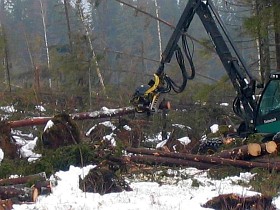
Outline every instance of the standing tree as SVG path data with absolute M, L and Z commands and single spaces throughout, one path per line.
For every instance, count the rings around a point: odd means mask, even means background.
M 273 13 L 274 23 L 275 41 L 275 48 L 276 66 L 276 70 L 279 71 L 280 71 L 280 12 L 279 14 L 280 8 L 280 4 L 279 0 L 273 0 Z
M 86 38 L 89 46 L 90 51 L 89 70 L 88 69 L 89 75 L 89 87 L 90 97 L 92 92 L 91 87 L 91 79 L 92 61 L 95 65 L 96 71 L 104 94 L 106 95 L 106 90 L 103 78 L 95 51 L 92 43 L 91 36 L 91 27 L 85 15 L 83 6 L 81 5 L 81 1 L 77 1 L 76 4 L 79 16 L 83 24 Z
M 10 72 L 9 63 L 8 44 L 5 30 L 5 26 L 4 19 L 5 21 L 4 6 L 4 1 L 1 1 L 0 4 L 0 58 L 2 61 L 3 66 L 0 66 L 1 76 L 3 71 L 4 72 L 4 76 L 1 77 L 4 78 L 4 83 L 8 85 L 6 85 L 10 93 L 11 91 Z
M 247 18 L 245 21 L 245 26 L 250 33 L 256 38 L 258 48 L 259 56 L 259 66 L 260 74 L 262 82 L 267 83 L 271 70 L 279 70 L 279 66 L 280 62 L 279 55 L 280 51 L 279 44 L 279 20 L 280 22 L 279 15 L 279 1 L 269 0 L 249 0 L 249 4 L 250 2 L 254 11 L 251 17 Z

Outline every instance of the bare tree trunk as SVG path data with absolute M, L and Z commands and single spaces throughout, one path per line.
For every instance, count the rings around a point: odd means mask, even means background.
M 9 60 L 8 44 L 8 42 L 6 36 L 6 34 L 3 28 L 2 27 L 3 32 L 5 47 L 4 46 L 5 55 L 5 59 L 6 75 L 6 79 L 8 86 L 9 92 L 11 92 L 11 82 L 10 75 Z
M 280 71 L 280 21 L 279 17 L 280 17 L 278 14 L 280 6 L 279 0 L 274 0 L 273 4 L 274 10 L 274 25 L 275 41 L 276 58 L 276 67 L 277 71 Z
M 155 9 L 157 20 L 157 30 L 158 34 L 159 48 L 159 56 L 160 54 L 159 58 L 161 61 L 162 49 L 162 45 L 161 34 L 160 25 L 160 21 L 158 20 L 159 18 L 159 12 L 158 7 L 157 0 L 153 0 L 155 1 L 155 5 L 156 9 Z
M 49 71 L 50 68 L 50 61 L 49 50 L 48 43 L 47 32 L 45 20 L 45 13 L 43 9 L 43 7 L 42 0 L 40 0 L 40 4 L 41 12 L 42 21 L 44 32 L 44 38 L 46 50 L 47 58 L 47 65 Z
M 81 7 L 81 1 L 79 1 L 77 0 L 76 2 L 78 10 L 79 15 L 84 27 L 86 33 L 86 37 L 91 51 L 91 60 L 93 60 L 96 66 L 96 69 L 99 80 L 101 84 L 102 89 L 104 94 L 106 95 L 106 89 L 104 83 L 103 76 L 102 76 L 98 61 L 97 60 L 97 59 L 90 36 L 89 27 L 85 19 L 83 11 Z M 90 81 L 91 75 L 91 63 L 89 66 L 89 82 L 92 82 Z M 90 89 L 89 88 L 90 95 L 91 97 L 91 94 L 92 90 Z M 91 88 L 90 84 L 89 87 L 90 88 Z
M 276 53 L 276 67 L 277 71 L 280 71 L 280 34 L 279 32 L 275 32 L 275 37 Z
M 8 85 L 9 92 L 11 92 L 10 72 L 9 65 L 9 58 L 8 45 L 8 41 L 6 36 L 5 29 L 3 22 L 5 18 L 4 9 L 4 1 L 1 1 L 0 10 L 0 25 L 1 29 L 0 33 L 2 34 L 4 41 L 4 56 L 5 54 L 4 60 L 4 64 L 6 69 L 5 76 L 5 81 Z
M 33 69 L 34 79 L 34 87 L 36 91 L 40 92 L 40 79 L 39 70 L 35 63 L 34 62 L 33 56 L 31 51 L 28 39 L 26 33 L 24 33 L 25 40 L 29 56 L 31 64 Z
M 68 8 L 69 3 L 68 0 L 62 0 L 64 1 L 64 5 L 65 13 L 67 24 L 68 35 L 70 50 L 71 53 L 73 49 L 72 42 L 71 30 L 70 21 L 69 17 Z
M 270 73 L 270 60 L 269 41 L 268 21 L 263 19 L 258 23 L 258 34 L 257 41 L 259 56 L 259 68 L 261 77 L 261 81 L 265 83 L 268 81 Z M 259 0 L 255 0 L 255 12 L 257 16 L 260 15 L 261 11 L 264 7 L 264 3 Z

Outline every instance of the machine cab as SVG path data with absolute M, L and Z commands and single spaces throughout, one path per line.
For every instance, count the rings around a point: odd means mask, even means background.
M 271 73 L 269 82 L 266 85 L 259 100 L 257 112 L 257 115 L 255 119 L 255 127 L 257 132 L 260 133 L 276 133 L 280 131 L 280 73 L 276 73 L 278 74 L 272 74 Z

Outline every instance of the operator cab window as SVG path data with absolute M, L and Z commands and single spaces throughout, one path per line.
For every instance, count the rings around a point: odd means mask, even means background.
M 278 112 L 280 111 L 280 80 L 271 80 L 267 85 L 267 86 L 265 89 L 261 98 L 259 110 L 259 114 L 262 116 L 263 116 L 269 113 Z

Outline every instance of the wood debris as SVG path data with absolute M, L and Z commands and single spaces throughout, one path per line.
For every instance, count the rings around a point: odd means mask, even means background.
M 246 209 L 255 210 L 276 210 L 276 208 L 272 203 L 272 197 L 258 195 L 247 197 L 242 197 L 236 194 L 223 194 L 225 195 L 220 195 L 211 199 L 212 200 L 206 201 L 208 202 L 202 206 L 206 208 L 211 208 L 215 209 L 224 210 L 232 209 L 237 210 L 242 210 Z
M 46 195 L 51 193 L 51 189 L 53 184 L 51 181 L 47 180 L 46 175 L 45 173 L 40 173 L 36 174 L 22 177 L 14 178 L 1 179 L 0 181 L 0 210 L 2 210 L 1 207 L 5 206 L 6 207 L 2 209 L 8 210 L 12 209 L 12 205 L 15 204 L 28 203 L 32 202 L 36 202 L 37 199 L 39 195 Z
M 157 164 L 174 165 L 181 166 L 196 167 L 199 169 L 203 169 L 210 168 L 216 165 L 229 165 L 244 168 L 257 168 L 255 167 L 264 168 L 270 170 L 280 171 L 280 162 L 260 162 L 240 160 L 239 159 L 225 158 L 219 156 L 191 154 L 170 152 L 163 151 L 151 149 L 141 148 L 126 148 L 127 153 L 131 153 L 134 154 L 129 157 L 131 161 L 144 163 L 151 164 Z M 235 151 L 240 151 L 242 150 L 236 149 Z M 269 143 L 270 146 L 275 144 Z M 274 152 L 277 150 L 276 147 Z M 247 148 L 245 151 L 248 152 Z

